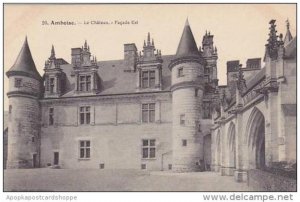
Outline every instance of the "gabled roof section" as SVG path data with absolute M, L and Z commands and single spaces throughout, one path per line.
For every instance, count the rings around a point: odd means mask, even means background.
M 27 37 L 26 37 L 20 52 L 13 66 L 6 73 L 8 77 L 12 75 L 20 75 L 27 76 L 40 80 L 41 78 L 41 77 L 37 70 L 31 54 L 31 52 L 28 44 Z
M 197 46 L 192 32 L 187 18 L 185 25 L 180 41 L 177 50 L 176 55 L 177 57 L 192 56 L 199 56 L 199 54 Z

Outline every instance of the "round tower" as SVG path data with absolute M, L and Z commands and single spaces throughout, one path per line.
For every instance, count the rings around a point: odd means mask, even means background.
M 9 91 L 7 95 L 9 99 L 9 121 L 8 126 L 9 130 L 8 139 L 8 147 L 7 168 L 27 168 L 38 167 L 40 158 L 39 154 L 40 136 L 40 112 L 39 99 L 41 92 L 42 79 L 36 68 L 28 45 L 27 38 L 26 38 L 22 48 L 13 66 L 5 73 L 9 79 Z
M 200 118 L 203 94 L 203 85 L 202 81 L 203 73 L 203 64 L 204 62 L 200 55 L 193 35 L 187 19 L 180 41 L 175 59 L 171 61 L 169 67 L 172 73 L 172 84 L 171 88 L 172 94 L 173 128 L 172 127 L 173 154 L 173 163 L 172 167 L 173 171 L 177 172 L 196 171 L 200 169 L 201 160 L 203 160 L 203 138 L 199 130 L 199 122 Z

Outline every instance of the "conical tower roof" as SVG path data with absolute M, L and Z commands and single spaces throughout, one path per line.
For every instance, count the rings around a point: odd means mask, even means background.
M 39 80 L 41 79 L 41 77 L 37 70 L 31 54 L 31 52 L 28 45 L 27 37 L 26 37 L 21 50 L 14 64 L 9 70 L 7 73 L 6 73 L 8 77 L 12 75 L 20 75 L 27 76 L 35 78 Z
M 177 50 L 176 55 L 177 57 L 192 56 L 199 56 L 199 54 L 197 46 L 192 32 L 187 18 L 185 25 L 180 41 Z

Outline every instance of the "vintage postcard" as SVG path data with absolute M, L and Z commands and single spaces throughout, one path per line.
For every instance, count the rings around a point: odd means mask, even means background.
M 297 116 L 296 77 L 297 40 L 296 25 L 296 4 L 4 4 L 4 96 L 4 143 L 4 192 L 44 192 L 163 191 L 232 192 L 267 191 L 286 191 L 293 192 L 297 190 L 296 120 Z

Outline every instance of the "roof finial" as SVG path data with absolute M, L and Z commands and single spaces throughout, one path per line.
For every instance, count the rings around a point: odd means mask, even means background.
M 154 39 L 152 39 L 152 46 L 154 46 Z
M 288 18 L 286 21 L 286 28 L 287 26 L 286 34 L 284 38 L 284 44 L 287 45 L 293 38 L 292 34 L 291 36 L 290 28 L 290 24 Z
M 188 16 L 185 23 L 185 26 L 189 26 L 189 23 Z
M 53 44 L 51 50 L 51 54 L 50 58 L 55 58 L 55 52 Z
M 148 32 L 147 41 L 147 45 L 150 45 L 150 32 Z
M 86 50 L 87 48 L 87 40 L 85 40 L 84 47 Z
M 288 31 L 290 28 L 290 26 L 289 19 L 286 20 L 286 25 Z
M 146 43 L 144 39 L 144 48 L 146 45 Z

